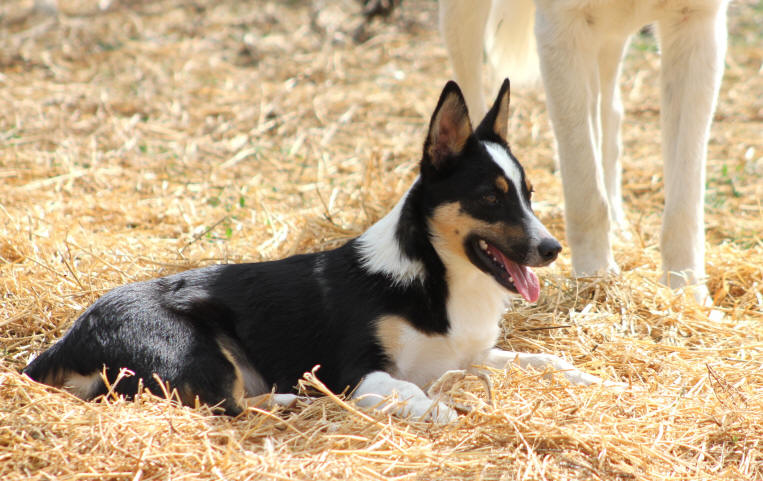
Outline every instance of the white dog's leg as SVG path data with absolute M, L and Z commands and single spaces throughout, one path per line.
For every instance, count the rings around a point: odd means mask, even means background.
M 452 63 L 455 79 L 460 86 L 464 95 L 471 118 L 476 119 L 482 119 L 487 110 L 483 91 L 482 78 L 482 72 L 485 32 L 486 23 L 490 12 L 491 4 L 490 0 L 475 0 L 471 1 L 455 0 L 439 0 L 439 21 L 441 33 Z
M 620 128 L 623 115 L 623 108 L 620 94 L 619 81 L 621 61 L 624 50 L 628 43 L 629 37 L 625 36 L 618 39 L 609 39 L 601 48 L 598 59 L 601 91 L 600 113 L 601 117 L 602 135 L 601 145 L 604 182 L 607 194 L 611 221 L 616 232 L 622 235 L 627 235 L 625 215 L 623 209 L 621 188 L 622 182 L 620 158 L 621 145 L 621 133 Z
M 715 11 L 687 8 L 659 22 L 659 35 L 662 54 L 662 124 L 665 188 L 665 209 L 662 228 L 661 250 L 663 261 L 663 282 L 673 288 L 704 282 L 704 204 L 706 152 L 710 126 L 723 72 L 727 33 L 726 24 L 726 1 L 719 1 Z M 706 294 L 706 290 L 701 288 L 694 293 L 700 301 Z
M 411 416 L 416 419 L 424 421 L 431 421 L 444 424 L 457 419 L 457 412 L 439 401 L 433 401 L 415 384 L 394 378 L 384 371 L 377 371 L 369 374 L 364 378 L 353 393 L 353 397 L 359 406 L 372 408 L 384 411 L 389 411 L 398 416 L 404 417 Z
M 599 119 L 600 81 L 598 67 L 598 53 L 601 40 L 591 29 L 582 12 L 572 12 L 560 2 L 537 2 L 536 21 L 536 35 L 542 75 L 547 97 L 547 103 L 557 142 L 564 190 L 567 237 L 572 253 L 573 268 L 576 275 L 591 275 L 617 271 L 610 245 L 610 215 L 601 162 L 601 128 Z
M 540 353 L 535 354 L 507 351 L 495 348 L 490 350 L 484 362 L 485 365 L 497 369 L 505 369 L 509 363 L 516 363 L 523 369 L 531 368 L 535 370 L 542 371 L 549 369 L 556 371 L 561 372 L 570 383 L 578 385 L 583 385 L 600 384 L 605 386 L 618 387 L 623 387 L 627 385 L 609 381 L 605 381 L 593 375 L 579 370 L 568 362 L 558 357 L 552 355 Z

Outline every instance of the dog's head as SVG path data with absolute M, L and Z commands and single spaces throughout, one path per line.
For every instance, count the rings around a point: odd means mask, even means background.
M 493 277 L 495 281 L 512 293 L 518 294 L 532 303 L 539 297 L 539 282 L 531 267 L 545 266 L 556 259 L 562 247 L 536 217 L 531 207 L 532 187 L 522 167 L 512 153 L 507 143 L 509 100 L 509 79 L 503 83 L 494 104 L 476 129 L 472 128 L 463 96 L 457 84 L 451 81 L 445 86 L 431 120 L 421 163 L 421 190 L 428 208 L 427 217 L 432 244 L 443 261 L 466 263 Z

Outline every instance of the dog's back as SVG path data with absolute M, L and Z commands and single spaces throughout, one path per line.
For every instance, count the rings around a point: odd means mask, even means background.
M 193 404 L 195 395 L 204 403 L 222 406 L 226 413 L 235 414 L 240 411 L 241 398 L 269 392 L 272 386 L 279 392 L 289 392 L 303 374 L 318 364 L 322 365 L 321 377 L 328 386 L 339 391 L 359 381 L 363 373 L 384 367 L 384 358 L 375 342 L 370 321 L 375 316 L 373 303 L 366 302 L 361 309 L 355 301 L 359 298 L 378 298 L 385 285 L 377 285 L 372 276 L 352 274 L 362 269 L 348 247 L 318 254 L 297 256 L 277 262 L 222 265 L 192 270 L 166 277 L 126 285 L 110 291 L 84 312 L 62 339 L 31 362 L 23 372 L 33 379 L 66 389 L 83 398 L 90 399 L 107 392 L 102 372 L 116 393 L 132 396 L 139 388 L 139 382 L 156 394 L 165 390 L 157 382 L 169 380 L 183 402 Z M 131 369 L 130 375 L 117 380 L 121 367 Z

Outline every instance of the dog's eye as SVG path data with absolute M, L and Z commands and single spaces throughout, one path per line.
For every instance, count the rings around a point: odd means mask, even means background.
M 498 203 L 498 199 L 496 195 L 491 193 L 492 194 L 487 194 L 483 195 L 482 199 L 484 203 L 485 203 L 492 206 L 496 205 Z

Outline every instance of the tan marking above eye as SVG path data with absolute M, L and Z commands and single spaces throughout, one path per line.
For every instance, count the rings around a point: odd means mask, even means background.
M 496 187 L 501 191 L 505 193 L 507 193 L 509 189 L 509 185 L 507 180 L 504 176 L 500 176 L 496 178 L 495 183 Z
M 525 179 L 525 184 L 528 191 L 528 192 L 532 193 L 534 190 L 532 183 L 526 178 Z

